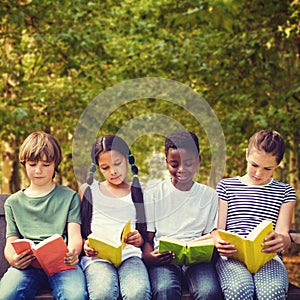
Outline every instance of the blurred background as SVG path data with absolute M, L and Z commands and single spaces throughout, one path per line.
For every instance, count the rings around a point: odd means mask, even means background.
M 300 70 L 299 65 L 300 45 L 299 0 L 177 0 L 101 0 L 96 1 L 4 0 L 0 2 L 0 54 L 1 77 L 0 81 L 1 193 L 12 193 L 29 184 L 18 160 L 18 150 L 25 137 L 33 131 L 45 131 L 54 135 L 62 146 L 64 158 L 56 180 L 78 190 L 78 183 L 74 175 L 72 163 L 72 144 L 77 123 L 86 106 L 101 92 L 123 81 L 146 77 L 159 77 L 173 80 L 189 87 L 204 97 L 218 118 L 225 136 L 227 160 L 223 178 L 245 173 L 246 164 L 244 156 L 249 137 L 256 131 L 267 128 L 279 131 L 283 136 L 287 145 L 285 159 L 276 172 L 275 177 L 292 185 L 300 196 L 300 131 Z M 130 120 L 142 114 L 162 114 L 176 120 L 188 130 L 196 132 L 199 137 L 202 155 L 202 161 L 197 180 L 213 185 L 208 179 L 211 166 L 211 151 L 205 132 L 196 120 L 179 105 L 159 99 L 137 99 L 120 107 L 109 116 L 99 130 L 99 134 L 114 134 Z M 163 152 L 164 136 L 157 134 L 151 134 L 138 137 L 132 146 L 142 181 L 155 180 L 166 176 Z M 298 201 L 293 224 L 294 229 L 300 230 L 300 205 Z M 185 104 L 184 96 L 180 101 Z

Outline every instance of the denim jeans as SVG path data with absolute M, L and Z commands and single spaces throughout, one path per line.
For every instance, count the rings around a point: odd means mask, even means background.
M 85 272 L 90 300 L 100 300 L 110 299 L 108 300 L 117 299 L 120 295 L 124 299 L 144 300 L 151 299 L 151 289 L 147 270 L 142 260 L 138 257 L 131 257 L 127 259 L 117 268 L 109 262 L 101 261 L 96 261 L 88 265 L 84 272 Z
M 153 299 L 165 300 L 172 299 L 172 300 L 181 299 L 182 287 L 182 282 L 186 281 L 190 293 L 194 299 L 218 300 L 223 299 L 223 297 L 218 280 L 214 264 L 210 263 L 199 263 L 189 266 L 185 266 L 181 267 L 176 265 L 170 264 L 149 267 L 150 283 L 151 281 L 152 289 Z
M 57 273 L 50 277 L 45 274 L 43 270 L 31 267 L 21 270 L 11 267 L 8 270 L 4 275 L 0 282 L 0 299 L 3 300 L 28 299 L 33 299 L 39 289 L 50 285 L 53 291 L 53 295 L 56 299 L 67 300 L 65 299 L 76 300 L 81 300 L 88 299 L 85 280 L 83 272 L 80 266 L 78 264 L 75 270 L 64 271 Z

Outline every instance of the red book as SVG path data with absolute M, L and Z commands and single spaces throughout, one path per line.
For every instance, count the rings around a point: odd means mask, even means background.
M 52 276 L 54 274 L 59 272 L 76 268 L 76 265 L 69 265 L 65 264 L 64 259 L 68 250 L 67 246 L 62 237 L 57 234 L 55 234 L 50 237 L 35 245 L 34 242 L 28 239 L 17 239 L 11 243 L 15 250 L 18 255 L 29 248 L 35 255 L 36 259 L 31 265 L 38 268 L 43 268 L 45 272 L 48 276 Z

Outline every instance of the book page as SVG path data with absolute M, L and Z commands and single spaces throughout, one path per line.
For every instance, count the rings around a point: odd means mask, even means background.
M 207 240 L 211 240 L 212 238 L 211 234 L 209 233 L 204 235 L 203 235 L 198 238 L 191 240 L 190 242 L 196 241 Z
M 160 239 L 160 241 L 163 241 L 168 242 L 173 244 L 177 244 L 178 245 L 183 246 L 185 247 L 187 243 L 185 241 L 172 237 L 162 236 Z
M 264 220 L 258 225 L 248 234 L 247 239 L 253 241 L 254 241 L 259 235 L 261 239 L 264 239 L 269 233 L 273 231 L 273 228 L 272 221 L 268 220 Z
M 117 248 L 121 245 L 125 246 L 124 240 L 128 233 L 131 232 L 131 221 L 129 220 L 123 227 L 121 231 L 118 232 L 120 233 L 111 232 L 108 230 L 103 229 L 96 232 L 90 233 L 89 237 L 95 240 L 101 241 L 114 247 Z
M 48 243 L 50 243 L 50 242 L 55 240 L 58 239 L 62 238 L 61 235 L 57 234 L 55 234 L 45 239 L 39 243 L 37 245 L 33 246 L 33 248 L 38 249 L 41 247 L 42 247 Z
M 131 231 L 131 222 L 130 220 L 124 225 L 121 235 L 121 241 L 123 248 L 127 245 L 126 244 L 124 241 L 126 237 Z
M 207 237 L 204 238 L 206 239 L 201 239 L 201 238 L 190 241 L 187 243 L 188 247 L 196 246 L 209 245 L 214 245 L 214 242 L 211 236 Z

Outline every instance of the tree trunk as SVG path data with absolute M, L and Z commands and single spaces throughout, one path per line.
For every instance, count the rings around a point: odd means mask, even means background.
M 18 172 L 19 167 L 18 158 L 15 154 L 14 147 L 12 147 L 11 143 L 4 141 L 3 141 L 1 146 L 2 158 L 3 165 L 2 166 L 2 180 L 1 193 L 11 194 L 19 190 L 20 189 L 19 170 Z

